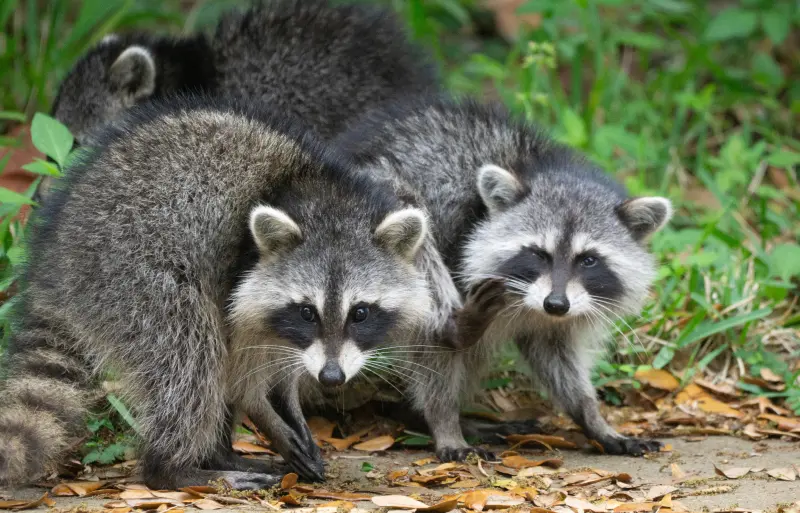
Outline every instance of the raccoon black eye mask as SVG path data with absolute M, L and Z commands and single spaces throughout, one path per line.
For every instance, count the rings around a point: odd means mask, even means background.
M 449 430 L 437 436 L 437 454 L 450 454 L 444 447 L 464 447 L 459 426 L 454 420 L 462 394 L 468 395 L 488 357 L 488 352 L 510 339 L 515 341 L 551 398 L 581 426 L 588 437 L 597 440 L 610 454 L 637 454 L 658 448 L 659 443 L 620 436 L 601 417 L 590 375 L 594 352 L 608 336 L 613 319 L 639 312 L 655 275 L 654 261 L 646 248 L 646 238 L 666 225 L 672 213 L 669 200 L 657 197 L 630 198 L 623 188 L 579 154 L 554 142 L 547 134 L 512 117 L 503 107 L 470 101 L 456 102 L 436 97 L 401 101 L 366 116 L 338 140 L 366 172 L 373 172 L 393 182 L 427 210 L 436 245 L 452 273 L 467 303 L 482 306 L 455 312 L 459 322 L 476 336 L 461 339 L 465 345 L 475 342 L 475 346 L 441 364 L 442 378 L 431 372 L 412 400 L 425 418 L 450 418 Z M 442 284 L 432 280 L 433 289 Z

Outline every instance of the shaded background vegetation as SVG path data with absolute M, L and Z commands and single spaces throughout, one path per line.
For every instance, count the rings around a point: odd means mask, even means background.
M 800 6 L 789 0 L 426 0 L 385 1 L 402 15 L 414 37 L 430 48 L 440 60 L 449 91 L 502 101 L 511 109 L 552 130 L 559 139 L 586 152 L 636 194 L 660 194 L 672 198 L 678 208 L 671 226 L 656 236 L 652 244 L 662 263 L 651 301 L 639 319 L 613 320 L 617 344 L 596 369 L 596 383 L 601 387 L 622 381 L 638 387 L 633 374 L 644 365 L 668 369 L 687 382 L 698 375 L 770 397 L 800 414 L 800 312 L 798 282 L 800 271 L 800 188 L 796 177 L 800 156 Z M 2 1 L 0 8 L 0 170 L 10 171 L 12 154 L 29 150 L 26 126 L 37 111 L 48 112 L 57 85 L 76 58 L 108 32 L 142 28 L 179 33 L 210 29 L 222 11 L 245 2 L 156 0 Z M 18 213 L 32 192 L 30 188 L 16 196 L 0 188 L 0 290 L 3 337 L 7 340 L 14 278 L 24 251 L 24 230 Z M 507 386 L 517 362 L 511 351 L 499 363 L 490 387 Z M 760 378 L 766 368 L 786 383 L 776 387 Z M 606 387 L 606 399 L 620 401 L 614 387 Z

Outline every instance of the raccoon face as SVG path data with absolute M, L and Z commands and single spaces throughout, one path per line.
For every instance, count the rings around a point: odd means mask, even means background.
M 579 317 L 602 320 L 639 311 L 655 273 L 654 261 L 643 243 L 647 237 L 664 226 L 671 216 L 671 204 L 667 199 L 656 197 L 626 198 L 616 189 L 590 175 L 554 171 L 538 175 L 527 188 L 513 174 L 497 166 L 484 166 L 479 173 L 479 192 L 489 212 L 488 219 L 479 227 L 467 246 L 465 271 L 470 285 L 489 277 L 498 277 L 506 280 L 508 292 L 516 298 L 508 303 L 544 316 L 554 321 Z
M 427 222 L 422 211 L 409 208 L 390 213 L 373 229 L 363 217 L 346 215 L 339 219 L 305 218 L 302 226 L 283 211 L 269 206 L 260 206 L 253 210 L 250 219 L 250 231 L 260 251 L 260 261 L 238 286 L 231 309 L 235 332 L 247 335 L 236 345 L 269 346 L 284 368 L 299 376 L 304 370 L 324 386 L 339 386 L 353 378 L 379 346 L 394 338 L 418 330 L 429 308 L 429 291 L 424 276 L 413 267 L 417 252 L 427 232 Z
M 93 129 L 117 117 L 126 109 L 154 94 L 156 83 L 156 66 L 152 52 L 143 45 L 125 45 L 118 36 L 110 35 L 105 38 L 76 64 L 61 84 L 53 109 L 53 116 L 67 126 L 80 144 L 86 144 Z

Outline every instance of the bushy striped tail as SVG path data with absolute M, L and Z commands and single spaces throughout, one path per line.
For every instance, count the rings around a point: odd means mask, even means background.
M 71 352 L 71 348 L 48 329 L 21 329 L 12 338 L 4 363 L 6 378 L 0 385 L 0 473 L 0 485 L 15 486 L 29 483 L 54 471 L 73 439 L 84 432 L 87 408 L 93 398 L 91 372 L 83 358 Z

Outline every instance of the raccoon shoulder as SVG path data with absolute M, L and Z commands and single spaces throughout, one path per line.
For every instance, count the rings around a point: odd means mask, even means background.
M 222 19 L 212 39 L 224 94 L 245 95 L 278 105 L 283 109 L 307 120 L 321 136 L 331 138 L 363 112 L 395 97 L 421 94 L 439 90 L 439 75 L 430 55 L 411 41 L 400 20 L 388 9 L 364 5 L 331 5 L 326 1 L 276 0 L 244 11 L 230 13 Z

